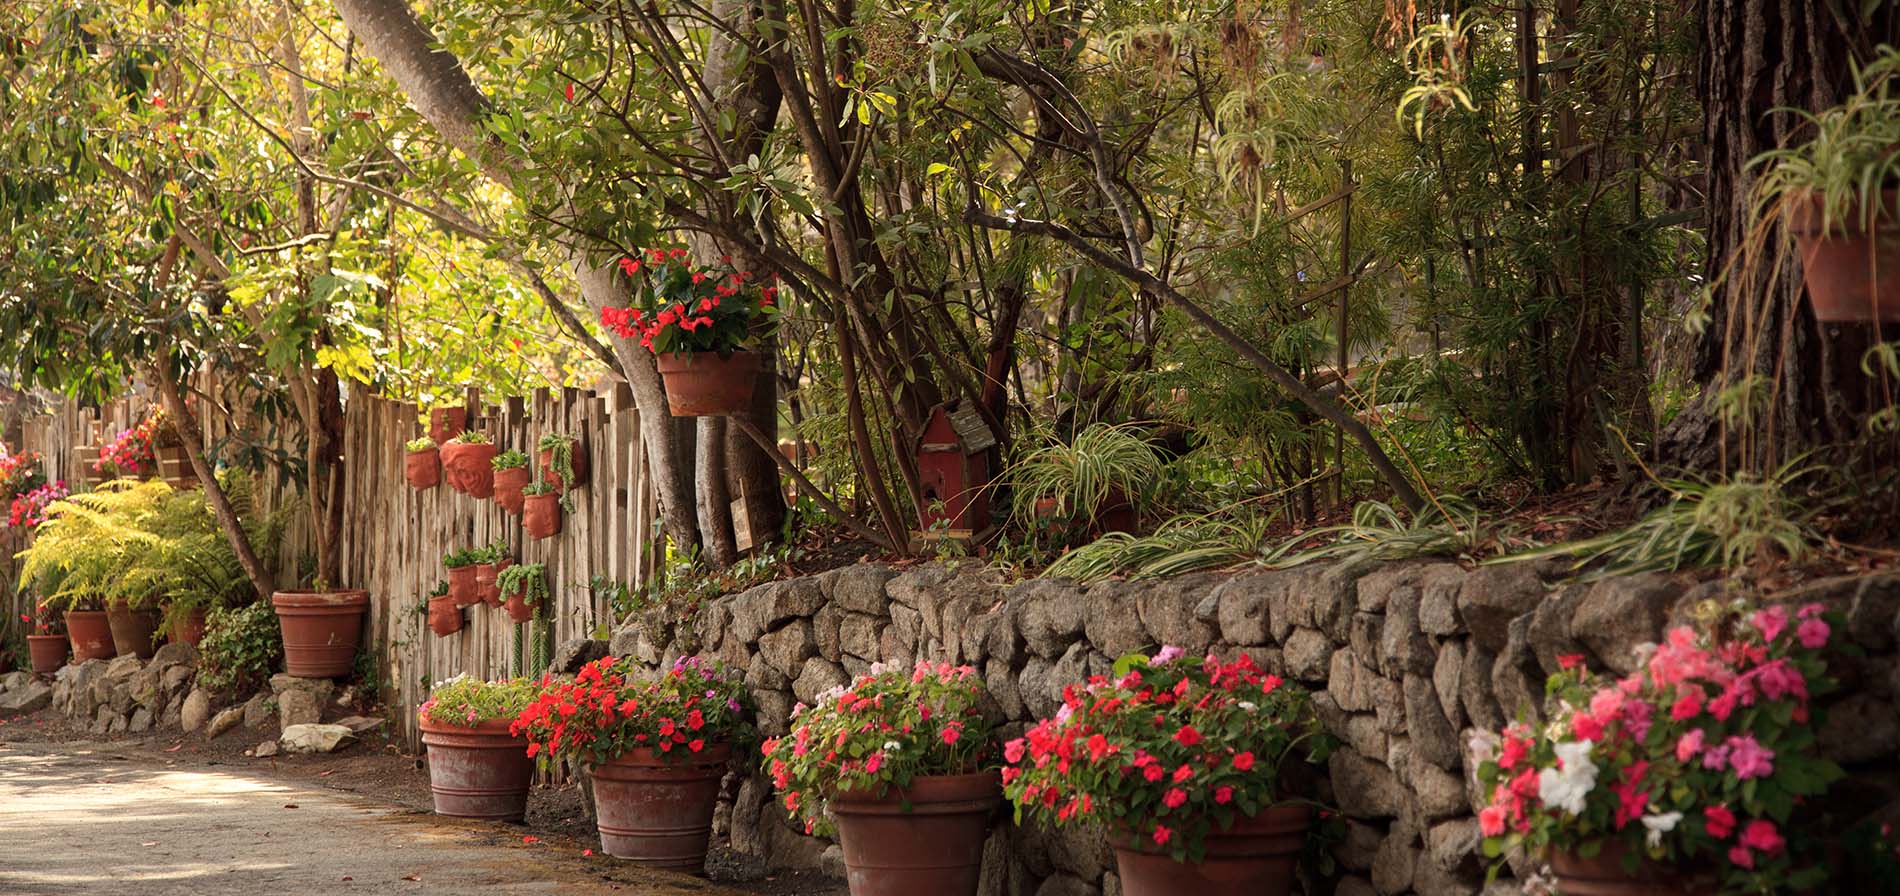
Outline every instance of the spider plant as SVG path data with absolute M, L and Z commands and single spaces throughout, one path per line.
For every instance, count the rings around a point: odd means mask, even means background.
M 1879 192 L 1900 182 L 1900 102 L 1892 90 L 1900 71 L 1900 51 L 1883 46 L 1876 60 L 1854 72 L 1856 91 L 1840 105 L 1814 113 L 1798 109 L 1779 110 L 1800 116 L 1813 128 L 1813 136 L 1807 143 L 1766 151 L 1748 163 L 1763 170 L 1754 188 L 1757 213 L 1764 218 L 1778 211 L 1785 215 L 1797 212 L 1797 200 L 1811 195 L 1819 199 L 1824 231 L 1832 233 L 1857 224 L 1859 229 L 1869 228 L 1884 209 Z
M 1059 512 L 1093 525 L 1111 502 L 1118 498 L 1131 502 L 1138 511 L 1149 502 L 1156 484 L 1161 480 L 1164 465 L 1159 455 L 1132 424 L 1111 425 L 1096 423 L 1082 430 L 1068 443 L 1053 442 L 1029 452 L 1008 469 L 1006 476 L 1013 486 L 1012 518 L 1025 525 L 1037 518 L 1039 502 L 1053 501 Z
M 1095 541 L 1066 553 L 1047 568 L 1048 576 L 1092 583 L 1121 573 L 1131 578 L 1158 578 L 1259 560 L 1273 516 L 1269 514 L 1250 514 L 1236 517 L 1178 516 L 1162 524 L 1153 534 L 1139 537 L 1119 532 L 1107 533 Z
M 1350 523 L 1311 530 L 1288 540 L 1266 554 L 1262 562 L 1274 567 L 1289 567 L 1320 560 L 1352 562 L 1399 559 L 1437 555 L 1471 558 L 1499 536 L 1494 528 L 1484 523 L 1480 514 L 1458 495 L 1443 495 L 1408 519 L 1402 512 L 1380 501 L 1364 501 L 1355 506 Z M 1316 546 L 1299 549 L 1317 537 L 1324 541 Z

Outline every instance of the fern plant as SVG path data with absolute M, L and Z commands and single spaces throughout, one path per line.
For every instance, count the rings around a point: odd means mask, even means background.
M 16 556 L 22 561 L 18 580 L 20 588 L 39 582 L 47 605 L 62 609 L 102 609 L 108 604 L 145 606 L 153 595 L 131 590 L 126 583 L 136 558 L 149 548 L 149 535 L 141 527 L 142 522 L 156 512 L 161 503 L 173 490 L 161 480 L 119 480 L 104 483 L 95 491 L 69 496 L 48 506 L 47 519 L 38 526 L 32 543 Z

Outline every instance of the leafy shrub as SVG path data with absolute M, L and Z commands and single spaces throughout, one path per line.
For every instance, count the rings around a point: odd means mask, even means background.
M 198 677 L 199 684 L 212 691 L 229 694 L 244 693 L 265 683 L 282 654 L 281 632 L 274 610 L 268 602 L 262 601 L 234 609 L 214 608 L 209 612 L 206 633 L 201 645 L 201 661 Z
M 517 678 L 491 682 L 459 675 L 454 678 L 436 684 L 429 697 L 418 709 L 419 717 L 433 724 L 470 727 L 482 721 L 512 720 L 523 711 L 538 693 L 538 686 L 527 678 Z

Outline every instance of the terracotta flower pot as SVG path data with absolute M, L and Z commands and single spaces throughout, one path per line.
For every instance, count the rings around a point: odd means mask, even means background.
M 500 593 L 496 583 L 496 568 L 493 562 L 479 563 L 473 565 L 476 592 L 480 601 L 492 607 L 498 607 L 500 603 Z
M 430 596 L 428 603 L 428 620 L 430 628 L 437 636 L 446 637 L 460 631 L 464 626 L 461 608 L 450 595 Z
M 562 514 L 558 495 L 552 493 L 541 495 L 527 495 L 524 500 L 523 525 L 527 534 L 538 540 L 549 538 L 561 532 Z
M 713 744 L 697 754 L 675 755 L 663 760 L 653 750 L 640 747 L 590 770 L 596 807 L 597 825 L 604 853 L 655 867 L 695 874 L 703 872 L 713 813 L 730 754 L 729 744 Z
M 499 453 L 498 447 L 492 444 L 471 444 L 451 443 L 441 447 L 442 465 L 447 481 L 451 488 L 478 499 L 491 498 L 494 492 L 494 472 L 491 460 Z
M 74 661 L 82 663 L 94 659 L 112 659 L 117 655 L 114 641 L 106 611 L 101 610 L 70 610 L 63 613 L 70 640 Z
M 1625 868 L 1624 860 L 1629 848 L 1620 841 L 1609 841 L 1594 857 L 1585 858 L 1572 852 L 1550 851 L 1548 859 L 1558 883 L 1558 891 L 1566 896 L 1714 896 L 1718 889 L 1706 875 L 1699 875 L 1642 858 L 1633 872 Z
M 531 481 L 531 473 L 525 466 L 494 471 L 493 479 L 494 497 L 499 506 L 506 512 L 519 515 L 522 511 L 524 496 L 522 490 Z
M 482 596 L 477 584 L 475 566 L 450 567 L 447 571 L 447 580 L 449 588 L 449 596 L 457 606 L 470 606 L 481 602 Z
M 1125 896 L 1284 896 L 1293 892 L 1296 866 L 1304 847 L 1313 812 L 1309 806 L 1270 807 L 1250 818 L 1237 818 L 1230 830 L 1210 832 L 1206 840 L 1206 855 L 1200 863 L 1176 862 L 1144 836 L 1131 837 L 1125 833 L 1111 836 Z
M 66 664 L 71 646 L 67 635 L 27 635 L 33 673 L 40 675 L 51 675 Z
M 511 620 L 517 624 L 526 623 L 532 620 L 535 614 L 536 608 L 526 603 L 519 594 L 511 594 L 506 597 L 503 606 Z
M 991 772 L 914 778 L 906 791 L 891 790 L 881 796 L 868 792 L 842 792 L 831 799 L 829 806 L 837 825 L 851 896 L 971 896 L 976 892 L 984 847 L 992 815 L 1002 801 L 999 773 Z
M 141 659 L 150 659 L 155 651 L 154 638 L 160 619 L 159 612 L 152 610 L 136 610 L 120 605 L 108 606 L 107 614 L 109 626 L 117 655 L 135 655 Z
M 1787 224 L 1802 262 L 1804 280 L 1815 317 L 1822 322 L 1857 323 L 1876 321 L 1900 321 L 1900 190 L 1889 188 L 1881 193 L 1882 210 L 1874 216 L 1871 233 L 1863 224 L 1863 211 L 1856 201 L 1843 220 L 1835 220 L 1829 230 L 1823 228 L 1822 197 L 1818 194 L 1790 200 L 1793 205 Z
M 658 369 L 663 378 L 671 414 L 680 417 L 721 416 L 737 413 L 750 404 L 760 364 L 759 356 L 752 352 L 741 351 L 725 357 L 709 352 L 691 354 L 665 353 L 656 356 Z
M 364 624 L 364 613 L 370 601 L 365 590 L 352 589 L 321 592 L 275 592 L 272 599 L 282 632 L 286 673 L 299 678 L 331 678 L 349 675 L 352 671 Z
M 484 594 L 484 599 L 491 607 L 500 608 L 503 604 L 503 596 L 498 584 L 490 584 Z M 497 583 L 501 572 L 514 565 L 513 559 L 505 557 L 496 561 L 494 566 Z
M 570 487 L 552 466 L 552 450 L 543 449 L 538 452 L 538 462 L 543 480 L 550 484 L 559 492 L 566 492 Z M 573 487 L 581 487 L 585 485 L 589 469 L 586 449 L 577 440 L 571 448 L 571 465 L 575 480 Z
M 512 821 L 524 819 L 534 765 L 526 754 L 527 740 L 509 734 L 510 719 L 486 720 L 469 727 L 436 724 L 424 718 L 419 722 L 426 751 L 435 814 L 454 817 Z
M 444 407 L 430 410 L 430 437 L 440 445 L 445 444 L 466 430 L 468 412 L 466 407 Z
M 417 451 L 405 452 L 405 480 L 412 489 L 427 490 L 436 487 L 441 479 L 440 452 L 436 447 Z
M 170 640 L 196 647 L 200 645 L 205 635 L 208 622 L 208 614 L 204 607 L 192 609 L 184 618 L 175 621 L 168 635 Z

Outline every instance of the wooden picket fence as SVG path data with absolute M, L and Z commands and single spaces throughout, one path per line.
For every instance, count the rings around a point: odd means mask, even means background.
M 566 639 L 602 635 L 615 623 L 610 597 L 590 587 L 597 578 L 639 589 L 652 577 L 665 547 L 653 523 L 658 511 L 639 437 L 639 419 L 629 391 L 622 387 L 607 396 L 577 389 L 543 390 L 493 406 L 470 401 L 468 427 L 485 432 L 499 448 L 534 454 L 541 435 L 561 432 L 575 437 L 588 454 L 588 474 L 572 492 L 573 512 L 564 514 L 561 533 L 542 541 L 526 538 L 518 517 L 506 513 L 492 500 L 476 500 L 441 485 L 422 492 L 406 486 L 403 443 L 423 433 L 422 412 L 412 404 L 357 393 L 345 400 L 345 510 L 342 545 L 342 586 L 367 589 L 371 596 L 366 653 L 378 667 L 391 720 L 412 748 L 420 743 L 414 711 L 432 684 L 462 674 L 486 679 L 541 672 L 551 647 Z M 499 540 L 508 544 L 517 562 L 546 564 L 552 600 L 535 623 L 515 626 L 501 610 L 479 605 L 467 609 L 465 627 L 455 635 L 437 638 L 426 625 L 426 595 L 445 575 L 442 557 L 458 549 L 485 546 Z M 49 478 L 79 485 L 93 448 L 139 420 L 152 399 L 138 391 L 98 409 L 68 403 L 25 422 L 22 450 L 41 452 Z M 269 506 L 291 507 L 279 581 L 294 581 L 297 568 L 307 569 L 314 542 L 301 494 L 261 477 L 258 497 Z M 207 449 L 215 453 L 235 436 L 250 439 L 249 421 L 218 413 L 201 413 Z M 17 621 L 23 608 L 15 605 L 7 618 Z M 10 550 L 0 572 L 10 572 Z

